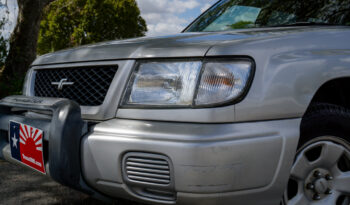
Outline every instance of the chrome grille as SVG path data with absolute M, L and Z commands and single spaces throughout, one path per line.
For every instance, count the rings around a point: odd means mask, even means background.
M 170 185 L 171 181 L 170 167 L 169 162 L 166 157 L 161 155 L 147 154 L 128 154 L 124 159 L 124 172 L 129 180 L 133 182 L 151 184 L 165 186 Z
M 102 104 L 119 66 L 113 65 L 115 66 L 82 67 L 74 68 L 52 69 L 44 69 L 36 70 L 35 84 L 34 91 L 36 96 L 41 97 L 45 97 L 66 98 L 75 101 L 83 106 L 98 106 Z M 67 79 L 67 82 L 71 82 L 74 84 L 63 86 L 62 89 L 58 89 L 58 83 L 63 79 Z

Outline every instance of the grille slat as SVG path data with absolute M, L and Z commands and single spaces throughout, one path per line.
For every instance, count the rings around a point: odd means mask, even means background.
M 169 168 L 168 166 L 160 165 L 150 164 L 144 163 L 128 162 L 127 161 L 127 165 L 131 166 L 140 167 L 151 168 L 155 169 L 168 170 Z
M 79 104 L 83 106 L 98 106 L 102 104 L 114 77 L 118 68 L 117 64 L 113 66 L 83 67 L 75 68 L 51 69 L 44 69 L 36 70 L 35 85 L 34 89 L 35 93 L 35 96 L 41 97 L 45 97 L 66 98 L 75 101 Z M 67 82 L 73 82 L 73 85 L 66 85 L 60 90 L 58 89 L 58 85 L 52 85 L 53 82 L 59 82 L 63 79 L 67 79 Z
M 170 173 L 169 171 L 162 170 L 150 169 L 146 168 L 134 167 L 127 166 L 126 169 L 129 170 L 139 171 L 151 173 L 167 174 L 171 174 Z
M 128 177 L 131 179 L 140 181 L 144 182 L 148 182 L 160 184 L 169 184 L 169 180 L 163 180 L 155 178 L 140 177 L 138 176 L 129 175 Z
M 127 171 L 127 173 L 130 177 L 131 175 L 135 176 L 139 176 L 152 177 L 162 179 L 170 179 L 170 176 L 166 175 L 153 174 L 149 173 L 139 172 L 131 171 Z
M 129 180 L 139 183 L 145 183 L 163 186 L 171 184 L 170 166 L 168 161 L 165 156 L 150 154 L 146 154 L 143 156 L 139 156 L 143 154 L 138 153 L 137 156 L 126 156 L 124 163 L 124 172 Z
M 165 161 L 159 160 L 154 160 L 139 158 L 131 158 L 127 161 L 132 162 L 139 162 L 143 163 L 156 164 L 163 165 L 167 165 L 169 164 Z

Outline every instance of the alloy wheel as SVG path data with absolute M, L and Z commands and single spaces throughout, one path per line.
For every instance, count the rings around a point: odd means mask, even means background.
M 284 200 L 285 204 L 290 205 L 349 205 L 350 197 L 350 148 L 348 143 L 341 139 L 334 137 L 321 137 L 310 142 L 301 147 L 298 152 L 294 163 L 292 167 L 287 189 L 284 195 Z

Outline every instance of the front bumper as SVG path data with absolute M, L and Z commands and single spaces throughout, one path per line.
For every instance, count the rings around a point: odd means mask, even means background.
M 112 197 L 121 197 L 153 203 L 166 204 L 223 204 L 268 205 L 279 204 L 289 177 L 289 173 L 294 157 L 299 137 L 299 131 L 300 119 L 229 124 L 202 124 L 176 123 L 114 119 L 96 125 L 89 134 L 82 139 L 82 166 L 84 178 L 90 186 Z M 171 180 L 167 186 L 155 183 L 145 183 L 148 179 L 134 180 L 128 178 L 129 165 L 124 163 L 129 154 L 140 158 L 152 161 L 152 155 L 165 157 L 168 161 Z M 137 176 L 149 176 L 150 171 L 140 170 Z M 138 164 L 142 168 L 149 164 Z
M 44 132 L 43 149 L 44 147 L 44 162 L 46 171 L 49 176 L 56 181 L 62 184 L 91 195 L 96 195 L 97 198 L 101 196 L 86 185 L 82 177 L 80 154 L 80 144 L 82 136 L 87 132 L 87 124 L 81 118 L 80 106 L 73 101 L 62 99 L 38 98 L 19 96 L 11 96 L 0 101 L 0 158 L 19 165 L 23 166 L 21 163 L 11 157 L 11 154 L 8 135 L 9 129 L 9 122 L 14 121 L 38 128 Z
M 14 96 L 0 101 L 0 158 L 11 162 L 16 163 L 11 157 L 7 134 L 9 121 L 13 120 L 42 129 L 46 133 L 44 141 L 44 150 L 47 149 L 44 158 L 50 177 L 64 185 L 68 186 L 99 198 L 103 198 L 102 193 L 112 198 L 120 197 L 155 204 L 222 204 L 269 205 L 278 204 L 286 185 L 298 142 L 300 119 L 228 124 L 198 124 L 114 119 L 97 124 L 89 129 L 88 124 L 81 119 L 79 106 L 72 101 L 59 99 L 32 98 L 20 96 Z M 138 178 L 131 178 L 128 163 L 133 163 L 138 171 L 131 170 Z M 132 157 L 142 163 L 129 162 L 127 157 Z M 48 112 L 48 115 L 36 114 L 27 111 Z M 157 173 L 166 173 L 165 176 Z

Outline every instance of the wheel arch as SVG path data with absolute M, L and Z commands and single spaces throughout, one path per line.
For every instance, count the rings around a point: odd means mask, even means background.
M 340 106 L 346 109 L 350 109 L 350 94 L 348 95 L 347 96 L 346 91 L 350 91 L 350 77 L 338 77 L 340 78 L 335 78 L 327 81 L 320 86 L 312 97 L 312 98 L 305 111 L 302 117 L 302 119 L 300 125 L 300 132 L 302 132 L 302 128 L 303 126 L 306 122 L 308 115 L 312 110 L 313 107 L 318 104 L 328 104 L 333 105 Z
M 341 106 L 346 108 L 350 108 L 350 95 L 346 95 L 346 91 L 350 91 L 350 77 L 340 77 L 342 78 L 338 78 L 332 79 L 328 81 L 321 85 L 313 96 L 311 101 L 308 106 L 307 111 L 313 104 L 318 103 L 326 103 Z

